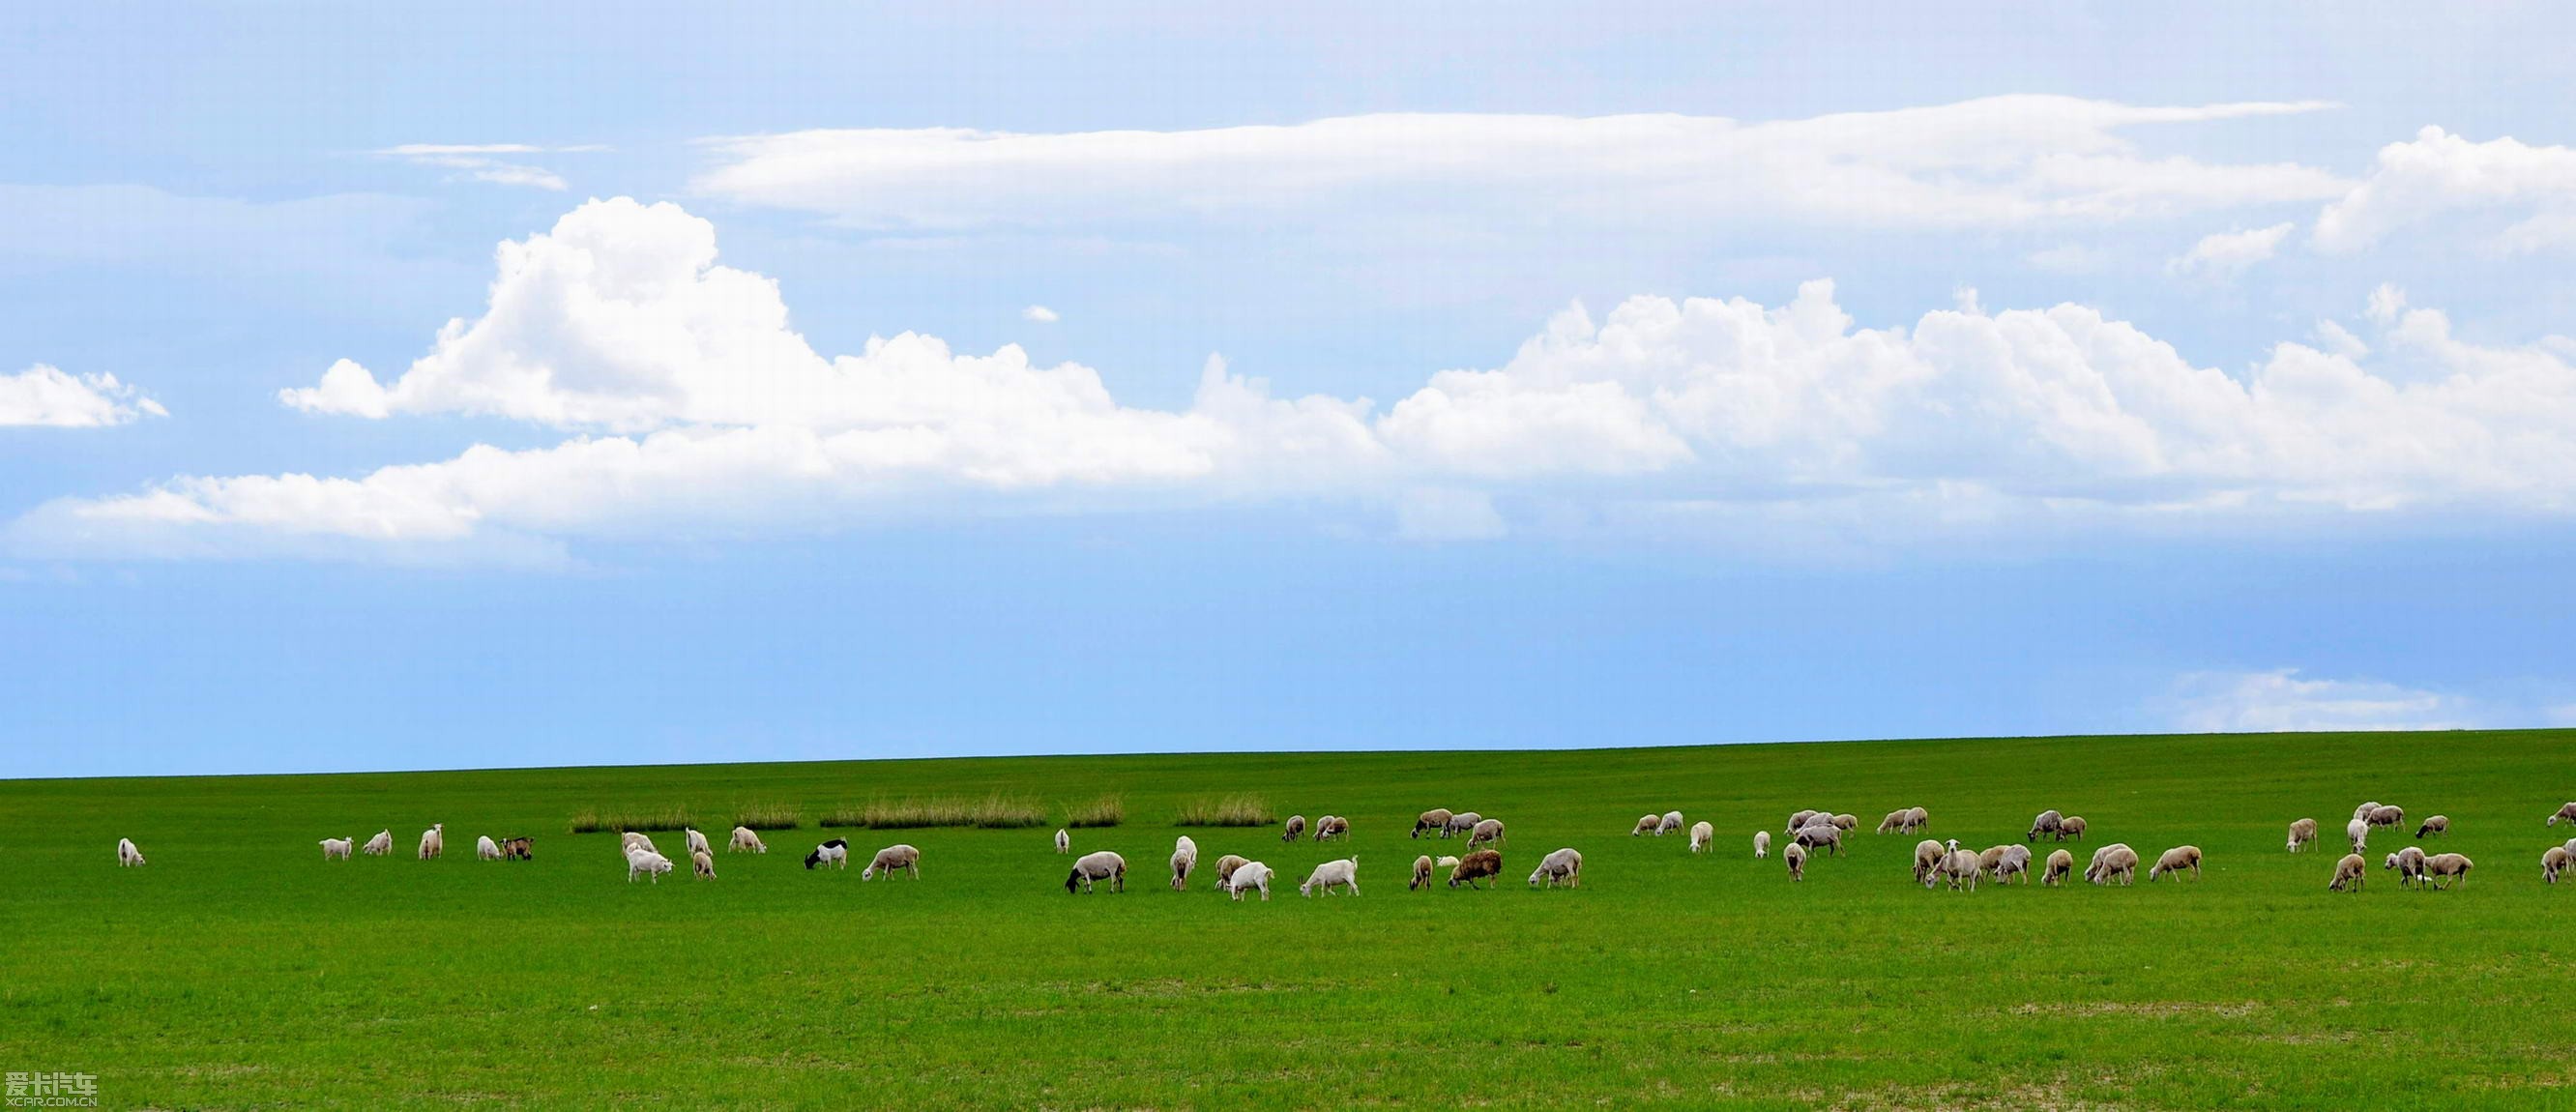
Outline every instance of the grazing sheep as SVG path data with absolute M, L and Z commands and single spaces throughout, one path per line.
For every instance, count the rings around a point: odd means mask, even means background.
M 1959 848 L 1956 839 L 1947 842 L 1945 851 L 1926 887 L 1933 888 L 1945 880 L 1952 890 L 1974 891 L 1981 871 L 1981 855 L 1976 852 Z
M 1680 829 L 1684 821 L 1684 816 L 1682 812 L 1675 810 L 1662 815 L 1657 832 L 1658 836 Z
M 1942 842 L 1926 839 L 1918 842 L 1914 854 L 1914 878 L 1917 883 L 1924 883 L 1938 865 L 1946 850 Z
M 1340 838 L 1347 840 L 1350 834 L 1349 820 L 1342 816 L 1325 816 L 1316 823 L 1314 838 L 1318 843 L 1333 838 Z
M 2071 852 L 2061 848 L 2053 851 L 2047 859 L 2042 880 L 2043 885 L 2052 886 L 2062 886 L 2073 870 L 2073 858 Z
M 2362 889 L 2366 876 L 2366 860 L 2358 853 L 2350 853 L 2339 860 L 2329 885 L 2329 891 L 2349 890 L 2357 893 Z
M 1876 829 L 1874 833 L 1881 834 L 1893 832 L 1906 832 L 1911 812 L 1907 808 L 1888 812 Z
M 2473 862 L 2465 856 L 2457 853 L 2441 853 L 2428 858 L 2425 864 L 2426 881 L 2434 888 L 2446 888 L 2464 881 L 2466 876 L 2473 867 Z
M 731 833 L 727 852 L 752 852 L 756 854 L 765 854 L 766 850 L 765 844 L 755 831 L 748 827 L 738 825 Z
M 2564 846 L 2552 846 L 2545 851 L 2542 861 L 2544 882 L 2554 885 L 2572 857 Z
M 2124 886 L 2133 884 L 2139 855 L 2125 843 L 2113 843 L 2096 850 L 2085 872 L 2086 880 L 2097 885 L 2106 885 L 2116 876 Z
M 1701 853 L 1710 851 L 1713 846 L 1713 825 L 1703 820 L 1694 824 L 1690 831 L 1690 852 Z
M 878 876 L 889 876 L 896 871 L 905 871 L 915 880 L 919 879 L 918 863 L 921 852 L 914 846 L 907 844 L 896 844 L 884 848 L 877 852 L 869 865 L 862 870 L 862 882 L 871 880 Z
M 716 879 L 712 854 L 708 849 L 695 849 L 690 854 L 696 879 L 709 880 Z
M 2366 818 L 2367 823 L 2372 826 L 2398 826 L 2402 824 L 2404 812 L 2401 807 L 2391 805 L 2375 808 Z
M 391 835 L 389 830 L 382 830 L 376 835 L 370 838 L 363 848 L 363 852 L 368 855 L 389 855 L 393 843 Z
M 1753 837 L 1754 854 L 1758 860 L 1767 857 L 1772 839 L 1771 833 L 1766 830 L 1758 830 Z
M 2028 869 L 2033 852 L 2024 844 L 2009 844 L 2003 847 L 2005 851 L 1999 860 L 1988 867 L 1993 880 L 1999 884 L 2008 882 L 2010 878 L 2017 876 L 2026 887 L 2030 881 Z
M 2571 801 L 2564 804 L 2546 820 L 2545 825 L 2553 826 L 2563 820 L 2576 824 L 2576 801 Z
M 2420 824 L 2414 836 L 2419 840 L 2434 834 L 2447 835 L 2450 823 L 2448 816 L 2436 814 L 2427 818 Z
M 2352 818 L 2366 820 L 2371 813 L 2381 806 L 2377 801 L 2367 801 L 2356 807 Z
M 1433 858 L 1427 855 L 1418 856 L 1413 866 L 1411 881 L 1408 885 L 1408 890 L 1418 890 L 1428 886 L 1432 882 L 1434 865 Z
M 1812 822 L 1798 831 L 1793 839 L 1795 843 L 1811 849 L 1826 848 L 1838 857 L 1842 851 L 1842 830 L 1829 822 Z
M 1198 857 L 1198 848 L 1193 839 L 1184 834 L 1176 839 L 1175 849 L 1170 860 L 1173 890 L 1185 891 L 1188 877 L 1195 867 Z
M 1501 869 L 1502 856 L 1497 850 L 1479 849 L 1467 853 L 1453 869 L 1447 884 L 1453 889 L 1463 884 L 1472 887 L 1482 887 L 1475 884 L 1477 879 L 1498 879 Z
M 1483 819 L 1476 824 L 1469 838 L 1467 845 L 1472 852 L 1481 846 L 1503 840 L 1505 836 L 1505 824 L 1499 819 Z
M 514 836 L 504 839 L 502 847 L 504 858 L 526 861 L 533 859 L 532 838 L 525 836 Z
M 1356 854 L 1351 857 L 1325 862 L 1317 866 L 1310 874 L 1309 878 L 1298 887 L 1302 896 L 1311 897 L 1320 894 L 1329 896 L 1336 886 L 1346 887 L 1352 896 L 1360 895 L 1356 877 Z
M 1919 805 L 1908 809 L 1905 832 L 1918 832 L 1928 828 L 1928 811 Z
M 2065 816 L 2060 820 L 2059 835 L 2061 840 L 2070 839 L 2080 841 L 2089 828 L 2087 820 L 2080 816 Z
M 2185 845 L 2169 849 L 2161 854 L 2156 864 L 2150 869 L 2149 878 L 2151 883 L 2163 875 L 2176 875 L 2178 880 L 2186 869 L 2194 879 L 2199 879 L 2203 855 L 2197 846 Z
M 1647 835 L 1659 835 L 1661 830 L 1661 816 L 1649 812 L 1639 818 L 1632 829 L 1632 837 Z
M 146 865 L 144 856 L 130 839 L 120 838 L 116 847 L 117 856 L 120 867 L 129 867 Z
M 434 823 L 430 829 L 424 831 L 419 842 L 418 853 L 419 859 L 426 860 L 440 857 L 443 853 L 443 823 Z
M 350 858 L 355 845 L 354 840 L 347 838 L 326 838 L 319 841 L 325 861 L 336 859 L 345 860 Z
M 1435 868 L 1445 870 L 1453 869 L 1461 863 L 1458 857 L 1450 855 L 1440 855 L 1435 862 Z
M 2370 827 L 2365 819 L 2356 818 L 2348 822 L 2346 830 L 2351 852 L 2356 853 L 2364 852 Z
M 1308 823 L 1303 815 L 1292 815 L 1285 821 L 1282 840 L 1286 842 L 1294 842 L 1306 831 Z
M 847 839 L 835 838 L 822 843 L 804 859 L 804 865 L 809 871 L 827 863 L 836 868 L 845 869 L 848 855 Z
M 2316 821 L 2311 818 L 2303 818 L 2290 823 L 2287 844 L 2289 852 L 2296 853 L 2305 848 L 2312 847 L 2318 836 L 2318 827 Z
M 1236 869 L 1247 863 L 1247 859 L 1237 855 L 1230 854 L 1222 856 L 1216 863 L 1217 890 L 1225 890 L 1227 883 Z
M 1455 812 L 1451 817 L 1441 836 L 1446 838 L 1471 832 L 1483 816 L 1475 811 Z
M 1547 887 L 1553 888 L 1561 883 L 1567 887 L 1579 887 L 1583 859 L 1579 852 L 1569 847 L 1562 848 L 1547 855 L 1529 878 L 1530 886 L 1539 886 L 1543 880 Z
M 1059 854 L 1071 853 L 1071 841 L 1068 831 L 1060 828 L 1054 835 L 1054 842 L 1056 850 Z
M 1258 890 L 1264 903 L 1270 899 L 1270 885 L 1272 870 L 1266 864 L 1256 861 L 1247 861 L 1234 870 L 1226 879 L 1223 886 L 1230 893 L 1232 900 L 1240 902 L 1246 890 Z
M 702 852 L 711 852 L 711 847 L 707 838 L 702 832 L 692 827 L 684 827 L 684 837 L 686 849 L 692 855 Z
M 478 836 L 476 849 L 478 860 L 499 860 L 502 856 L 500 847 L 492 838 L 488 836 Z
M 1123 892 L 1123 880 L 1126 869 L 1123 857 L 1111 851 L 1097 851 L 1077 859 L 1069 872 L 1065 887 L 1069 895 L 1076 892 L 1091 893 L 1097 881 L 1107 880 L 1112 883 L 1113 892 Z
M 1453 812 L 1445 808 L 1435 808 L 1421 813 L 1418 817 L 1411 836 L 1417 839 L 1426 832 L 1445 833 Z
M 1783 848 L 1783 858 L 1789 879 L 1794 882 L 1803 881 L 1804 868 L 1808 854 L 1805 847 L 1793 842 Z
M 1803 809 L 1793 813 L 1789 821 L 1784 827 L 1782 833 L 1787 834 L 1793 834 L 1799 829 L 1807 824 L 1818 812 L 1812 809 Z
M 1831 816 L 1830 821 L 1835 827 L 1846 832 L 1856 830 L 1860 820 L 1854 815 L 1845 813 Z
M 2383 869 L 2397 871 L 2401 888 L 2409 885 L 2422 886 L 2428 856 L 2421 849 L 2413 846 L 2403 846 L 2399 851 L 2387 855 L 2383 862 Z
M 2576 839 L 2570 839 L 2565 845 L 2572 856 L 2576 856 Z
M 625 853 L 630 883 L 638 876 L 647 876 L 658 886 L 658 877 L 671 872 L 674 866 L 669 859 L 658 852 L 647 849 L 630 849 Z
M 2059 840 L 2063 840 L 2059 832 L 2062 825 L 2062 814 L 2054 809 L 2048 809 L 2037 815 L 2025 837 L 2026 842 L 2034 841 L 2043 834 L 2058 835 Z

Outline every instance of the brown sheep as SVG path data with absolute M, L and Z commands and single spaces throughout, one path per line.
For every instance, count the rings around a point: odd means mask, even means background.
M 2446 815 L 2434 815 L 2425 819 L 2416 832 L 2415 837 L 2419 840 L 2433 834 L 2447 835 L 2450 821 Z
M 2463 882 L 2466 876 L 2473 867 L 2473 862 L 2465 856 L 2457 853 L 2444 853 L 2430 857 L 2426 862 L 2426 879 L 2434 888 L 2447 888 Z
M 1661 816 L 1649 813 L 1640 817 L 1632 830 L 1632 837 L 1648 835 L 1660 835 Z
M 2149 879 L 2151 883 L 2163 875 L 2177 875 L 2177 880 L 2186 869 L 2197 880 L 2201 874 L 2202 852 L 2197 846 L 2186 845 L 2166 850 L 2150 870 Z
M 1418 838 L 1428 831 L 1436 833 L 1445 831 L 1452 814 L 1450 810 L 1443 808 L 1435 808 L 1421 813 L 1412 832 L 1412 837 Z
M 1943 844 L 1937 841 L 1927 839 L 1918 842 L 1914 854 L 1914 879 L 1918 884 L 1924 882 L 1938 864 L 1946 852 Z
M 1848 832 L 1856 829 L 1860 820 L 1854 815 L 1846 813 L 1833 815 L 1830 821 L 1836 828 Z
M 2053 851 L 2047 860 L 2042 883 L 2049 886 L 2062 886 L 2072 871 L 2073 859 L 2071 852 L 2061 848 Z
M 1237 855 L 1229 854 L 1222 857 L 1216 862 L 1215 869 L 1218 890 L 1222 891 L 1236 869 L 1247 863 L 1248 859 Z
M 1418 856 L 1413 866 L 1412 877 L 1407 890 L 1418 890 L 1428 886 L 1432 882 L 1434 865 L 1433 858 L 1427 855 Z
M 1313 840 L 1320 842 L 1333 838 L 1348 838 L 1350 834 L 1350 826 L 1346 817 L 1328 815 L 1317 821 Z
M 1498 851 L 1483 849 L 1471 851 L 1461 858 L 1448 880 L 1448 885 L 1454 889 L 1463 883 L 1470 887 L 1484 887 L 1474 884 L 1477 879 L 1497 879 L 1501 873 L 1502 856 Z
M 2296 853 L 2302 849 L 2312 847 L 2318 838 L 2318 823 L 2312 818 L 2302 818 L 2293 822 L 2289 827 L 2287 844 L 2289 852 Z
M 1308 823 L 1305 817 L 1301 815 L 1292 815 L 1285 822 L 1283 832 L 1283 841 L 1292 842 L 1302 836 L 1308 827 Z
M 2065 816 L 2059 823 L 2059 840 L 2071 839 L 2081 841 L 2089 826 L 2087 820 L 2080 816 Z
M 2366 861 L 2359 853 L 2351 853 L 2339 860 L 2329 885 L 2329 891 L 2349 890 L 2357 893 L 2361 890 L 2366 879 Z

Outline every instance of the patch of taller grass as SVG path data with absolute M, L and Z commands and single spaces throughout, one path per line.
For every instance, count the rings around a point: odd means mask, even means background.
M 586 807 L 575 813 L 570 822 L 570 833 L 677 830 L 698 825 L 694 814 L 686 805 L 672 805 L 659 808 L 633 808 L 613 809 Z
M 1276 822 L 1275 812 L 1263 796 L 1238 794 L 1223 797 L 1209 796 L 1198 797 L 1182 802 L 1174 825 L 1189 827 L 1252 827 L 1269 826 Z
M 897 829 L 939 827 L 1023 828 L 1044 825 L 1047 813 L 1034 802 L 997 793 L 979 801 L 954 798 L 874 800 L 862 805 L 843 805 L 826 812 L 818 825 L 831 827 Z
M 1072 828 L 1099 827 L 1114 827 L 1122 824 L 1125 816 L 1123 795 L 1109 794 L 1087 802 L 1068 805 L 1065 825 Z

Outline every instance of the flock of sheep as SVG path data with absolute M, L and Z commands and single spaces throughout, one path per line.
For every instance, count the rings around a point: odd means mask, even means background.
M 1913 853 L 1913 880 L 1927 888 L 1973 891 L 1979 882 L 2029 884 L 2034 842 L 2084 840 L 2088 820 L 2051 809 L 2036 815 L 2023 841 L 1977 851 L 1961 847 L 1956 839 L 1919 841 Z M 1501 876 L 1505 825 L 1475 812 L 1435 808 L 1418 816 L 1411 837 L 1466 838 L 1464 854 L 1416 857 L 1408 889 L 1428 888 L 1443 869 L 1450 887 L 1483 887 Z M 1784 825 L 1781 855 L 1790 881 L 1802 881 L 1812 856 L 1842 856 L 1845 836 L 1860 824 L 1853 814 L 1800 809 Z M 2367 872 L 2365 852 L 2371 830 L 2404 824 L 2404 809 L 2370 800 L 2356 807 L 2345 831 L 2351 851 L 2336 862 L 2328 889 L 2359 892 Z M 2396 873 L 2401 887 L 2444 889 L 2463 883 L 2474 863 L 2461 853 L 2428 853 L 2409 844 L 2384 857 L 2383 870 Z M 1249 892 L 1269 900 L 1274 872 L 1268 864 L 1228 853 L 1215 863 L 1216 888 L 1238 902 Z M 1122 892 L 1127 868 L 1123 856 L 1105 849 L 1077 857 L 1063 882 L 1067 893 L 1091 893 L 1100 882 Z M 2094 885 L 2133 884 L 2141 856 L 2124 842 L 2096 848 L 2082 875 Z M 646 833 L 627 830 L 619 840 L 628 880 L 657 880 L 675 867 Z M 1359 892 L 1357 854 L 1318 864 L 1298 890 L 1308 896 Z M 1548 853 L 1527 880 L 1532 887 L 1580 886 L 1583 856 L 1569 846 Z M 920 849 L 898 843 L 880 850 L 861 873 L 863 881 L 901 871 L 919 879 Z M 2200 875 L 2204 855 L 2197 846 L 2181 845 L 2162 852 L 2147 879 Z M 392 853 L 393 833 L 382 829 L 361 846 L 351 838 L 320 839 L 324 860 L 348 860 L 354 850 L 378 857 Z M 477 838 L 477 857 L 484 860 L 533 860 L 532 838 Z M 1196 841 L 1183 834 L 1170 857 L 1171 888 L 1185 891 L 1200 857 Z M 702 832 L 690 827 L 682 832 L 695 876 L 711 880 L 716 876 L 710 843 Z M 1919 833 L 1929 826 L 1928 812 L 1920 806 L 1888 812 L 1876 833 Z M 2541 861 L 2543 880 L 2553 885 L 2576 859 L 2576 839 L 2546 848 Z M 820 843 L 804 860 L 806 868 L 847 868 L 847 840 L 835 838 Z M 1660 837 L 1683 828 L 1681 811 L 1641 815 L 1630 834 Z M 2041 885 L 2063 886 L 2073 874 L 2073 854 L 2058 847 L 2042 862 Z M 2293 854 L 2314 849 L 2320 835 L 2317 820 L 2302 817 L 2289 825 L 2287 847 Z M 1317 843 L 1351 837 L 1348 818 L 1324 814 L 1311 827 Z M 443 856 L 444 823 L 434 823 L 419 836 L 418 857 L 425 861 Z M 727 851 L 767 853 L 758 832 L 737 825 Z M 1711 852 L 1715 829 L 1704 820 L 1689 827 L 1689 852 Z M 2416 826 L 2416 840 L 2448 834 L 2451 823 L 2446 815 L 2432 815 Z M 119 866 L 144 866 L 146 858 L 131 839 L 119 838 L 116 848 Z M 1310 829 L 1304 815 L 1293 815 L 1282 826 L 1282 841 L 1295 842 Z M 1774 835 L 1763 829 L 1751 837 L 1755 859 L 1768 858 Z M 2546 825 L 2576 822 L 2576 800 L 2546 818 Z M 1059 829 L 1052 840 L 1059 855 L 1072 853 L 1071 834 Z

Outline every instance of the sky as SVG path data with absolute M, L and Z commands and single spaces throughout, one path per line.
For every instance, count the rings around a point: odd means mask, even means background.
M 2576 16 L 2549 5 L 1992 5 L 1972 14 L 1902 5 L 1316 5 L 1253 15 L 1177 5 L 774 6 L 751 18 L 681 4 L 445 5 L 432 12 L 250 2 L 0 11 L 0 669 L 0 776 L 174 774 L 1122 751 L 1541 747 L 2122 732 L 2576 725 L 2576 269 Z

